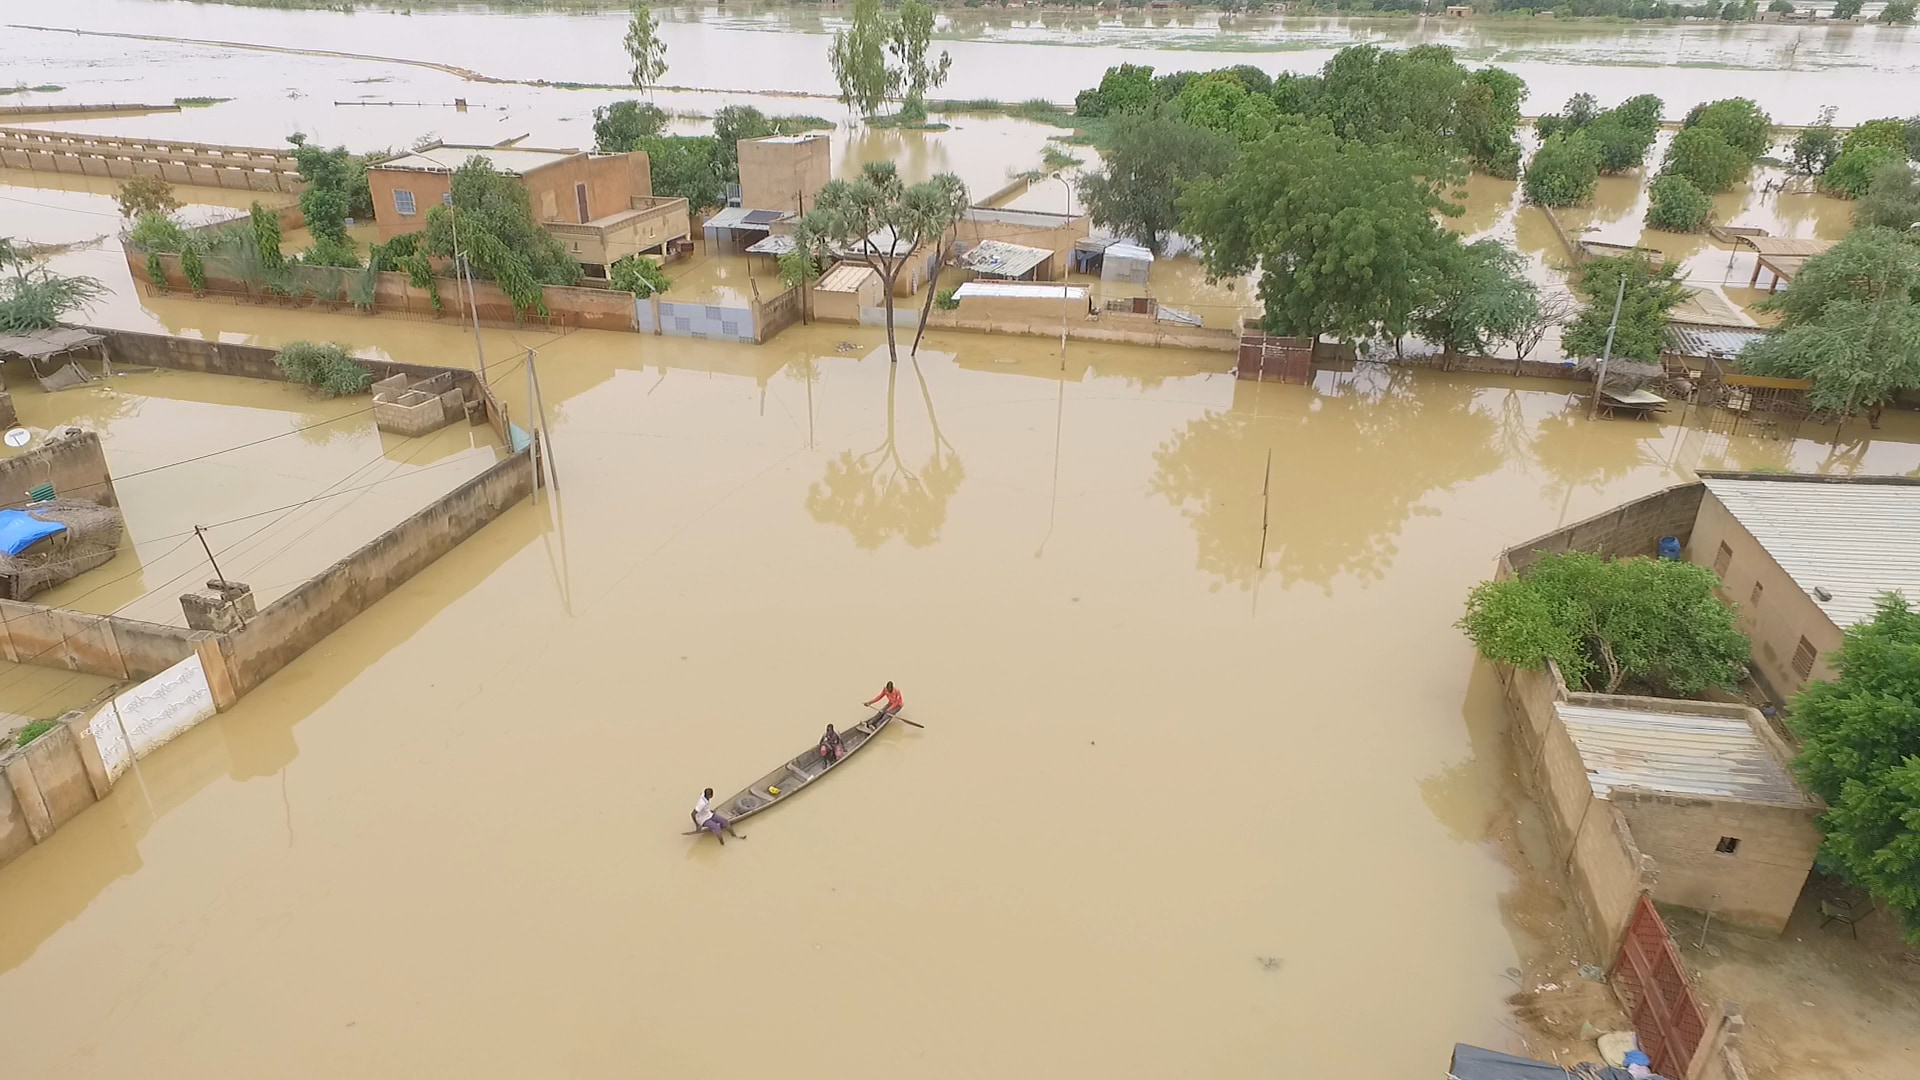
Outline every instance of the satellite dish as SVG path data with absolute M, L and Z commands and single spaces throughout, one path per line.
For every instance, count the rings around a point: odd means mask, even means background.
M 25 428 L 15 427 L 6 432 L 4 438 L 5 442 L 8 446 L 17 448 L 27 445 L 32 439 L 31 433 Z

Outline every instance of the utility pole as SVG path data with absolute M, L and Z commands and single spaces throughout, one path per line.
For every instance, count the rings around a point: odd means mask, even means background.
M 194 532 L 196 537 L 202 545 L 204 551 L 214 572 L 216 580 L 220 583 L 220 591 L 223 598 L 229 596 L 226 587 L 228 582 L 218 566 L 205 537 L 205 526 L 195 525 Z M 239 619 L 243 628 L 246 626 L 246 619 L 239 608 L 231 599 L 227 599 L 228 606 Z
M 1609 325 L 1605 344 L 1596 375 L 1593 397 L 1590 404 L 1588 419 L 1592 420 L 1596 418 L 1607 369 L 1615 337 L 1619 315 L 1623 299 L 1627 273 L 1623 270 L 1620 277 L 1611 319 Z

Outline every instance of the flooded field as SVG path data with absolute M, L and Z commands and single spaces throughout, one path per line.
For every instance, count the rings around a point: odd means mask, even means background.
M 1428 1072 L 1454 1038 L 1501 1043 L 1507 968 L 1530 944 L 1501 914 L 1516 879 L 1487 833 L 1508 795 L 1498 688 L 1449 625 L 1497 548 L 1712 466 L 1920 471 L 1920 422 L 1899 413 L 1871 441 L 1735 439 L 1674 423 L 1583 423 L 1558 387 L 1378 370 L 1323 374 L 1313 388 L 1236 383 L 1202 354 L 1072 346 L 1005 338 L 932 334 L 918 361 L 887 365 L 874 329 L 796 328 L 762 349 L 582 331 L 538 344 L 564 487 L 559 501 L 521 506 L 219 718 L 188 734 L 0 879 L 0 1005 L 25 1037 L 10 1040 L 10 1075 L 366 1075 L 656 1072 L 729 1075 L 783 1059 L 796 1075 L 977 1075 L 1039 1069 L 1123 1076 L 1265 1076 L 1283 1065 L 1357 1076 Z M 749 826 L 724 850 L 679 835 L 697 788 L 738 784 L 806 743 L 891 677 L 926 731 L 895 730 L 848 772 Z M 471 345 L 451 327 L 156 300 L 184 332 L 239 337 L 388 335 L 391 349 L 457 360 Z M 1261 480 L 1268 452 L 1275 462 L 1270 534 L 1261 543 Z M 852 1040 L 846 1017 L 903 1001 Z M 526 335 L 487 331 L 488 353 L 501 358 Z M 512 366 L 495 378 L 520 408 Z

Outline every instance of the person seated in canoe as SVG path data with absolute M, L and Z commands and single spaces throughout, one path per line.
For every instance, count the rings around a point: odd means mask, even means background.
M 703 829 L 711 833 L 723 847 L 725 842 L 722 832 L 740 839 L 744 838 L 735 832 L 727 818 L 712 809 L 713 789 L 707 787 L 694 805 L 691 815 L 697 830 Z
M 893 681 L 888 681 L 880 692 L 864 704 L 869 706 L 884 702 L 878 712 L 861 725 L 863 730 L 872 731 L 883 718 L 897 714 L 903 706 L 903 696 L 895 687 Z
M 829 724 L 819 742 L 819 754 L 823 761 L 827 763 L 835 762 L 845 755 L 846 749 L 841 735 L 836 731 L 833 725 Z

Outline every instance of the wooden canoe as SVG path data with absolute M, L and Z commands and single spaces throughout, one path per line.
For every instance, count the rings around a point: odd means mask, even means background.
M 836 761 L 828 762 L 821 757 L 817 743 L 724 801 L 714 804 L 715 811 L 735 824 L 790 798 L 834 768 L 847 762 L 892 722 L 895 716 L 888 714 L 878 718 L 871 732 L 856 726 L 839 732 L 846 752 Z M 693 835 L 707 831 L 698 828 L 687 831 L 685 835 Z

